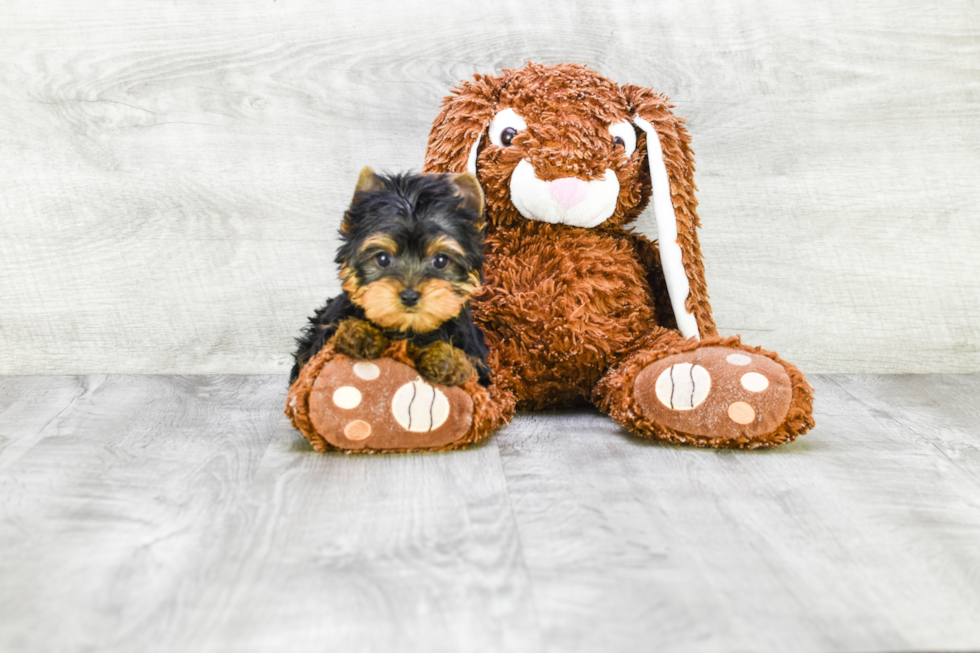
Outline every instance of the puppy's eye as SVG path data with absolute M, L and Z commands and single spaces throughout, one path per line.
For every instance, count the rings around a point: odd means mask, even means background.
M 391 257 L 388 253 L 384 252 L 380 252 L 375 255 L 374 259 L 377 265 L 382 268 L 386 268 L 390 266 L 392 261 Z
M 527 128 L 525 121 L 512 109 L 507 108 L 496 114 L 488 129 L 489 138 L 492 144 L 499 147 L 506 147 L 511 145 L 513 138 L 521 131 Z
M 625 121 L 611 124 L 607 130 L 613 138 L 614 146 L 623 148 L 622 153 L 623 157 L 630 157 L 636 149 L 636 133 L 631 123 Z
M 445 269 L 448 265 L 450 261 L 449 257 L 444 254 L 438 254 L 433 258 L 432 263 L 433 267 L 440 270 Z

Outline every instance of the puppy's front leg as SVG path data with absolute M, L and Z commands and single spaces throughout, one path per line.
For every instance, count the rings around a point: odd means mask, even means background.
M 356 359 L 378 359 L 390 343 L 381 331 L 369 322 L 355 318 L 349 318 L 339 323 L 336 332 L 330 341 L 336 351 Z
M 433 382 L 449 386 L 458 386 L 476 374 L 476 370 L 466 353 L 446 342 L 438 341 L 424 349 L 418 361 L 418 369 L 424 377 Z

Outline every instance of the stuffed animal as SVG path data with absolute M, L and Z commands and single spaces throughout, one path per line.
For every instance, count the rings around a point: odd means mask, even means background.
M 317 448 L 373 451 L 453 448 L 479 440 L 508 421 L 515 407 L 527 410 L 593 404 L 639 435 L 674 443 L 705 447 L 756 448 L 788 443 L 812 427 L 812 390 L 801 373 L 774 353 L 742 344 L 738 337 L 719 337 L 711 314 L 698 239 L 693 156 L 682 120 L 674 116 L 666 98 L 647 88 L 617 84 L 578 64 L 532 65 L 462 82 L 444 102 L 430 134 L 424 170 L 439 173 L 473 173 L 485 195 L 485 286 L 472 303 L 473 320 L 485 334 L 493 386 L 462 386 L 472 401 L 458 401 L 454 417 L 466 426 L 435 440 L 390 428 L 383 439 L 322 438 L 313 415 L 339 413 L 330 389 L 350 376 L 349 361 L 337 360 L 328 345 L 306 364 L 292 387 L 286 413 Z M 401 385 L 414 374 L 412 358 L 393 348 L 383 353 L 384 377 L 399 378 L 369 396 L 379 415 L 394 412 Z M 658 227 L 655 243 L 627 227 L 650 204 Z
M 430 134 L 424 170 L 435 172 L 470 172 L 476 175 L 486 197 L 486 288 L 474 303 L 474 320 L 485 332 L 493 381 L 503 393 L 513 396 L 519 409 L 536 409 L 592 403 L 638 435 L 693 446 L 755 448 L 787 443 L 812 427 L 812 390 L 801 373 L 774 353 L 742 344 L 738 337 L 718 337 L 709 304 L 698 237 L 693 158 L 683 121 L 672 114 L 668 99 L 648 88 L 617 84 L 582 65 L 532 65 L 462 82 L 444 102 Z M 657 227 L 657 242 L 652 242 L 626 227 L 651 203 Z

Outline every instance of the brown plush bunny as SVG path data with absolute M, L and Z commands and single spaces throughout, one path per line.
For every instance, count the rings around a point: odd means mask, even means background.
M 647 88 L 617 84 L 578 64 L 548 66 L 529 64 L 524 68 L 461 83 L 445 101 L 430 136 L 424 169 L 433 172 L 473 172 L 486 196 L 486 287 L 474 303 L 474 320 L 485 332 L 493 378 L 500 391 L 515 398 L 518 408 L 532 409 L 593 403 L 639 435 L 696 446 L 754 448 L 788 443 L 812 427 L 812 390 L 801 373 L 774 353 L 741 344 L 738 337 L 719 338 L 710 312 L 698 239 L 693 158 L 683 120 L 674 116 L 666 98 Z M 626 228 L 647 206 L 652 203 L 659 238 L 655 244 Z

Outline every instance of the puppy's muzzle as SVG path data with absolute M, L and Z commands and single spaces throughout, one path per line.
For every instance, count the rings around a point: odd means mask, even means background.
M 412 289 L 407 289 L 398 294 L 402 304 L 407 307 L 414 307 L 418 302 L 421 297 L 421 293 L 419 291 Z

